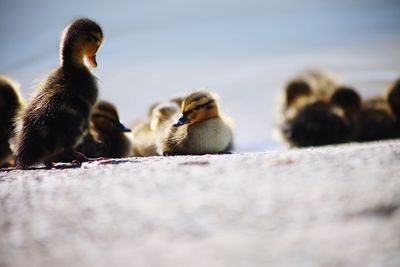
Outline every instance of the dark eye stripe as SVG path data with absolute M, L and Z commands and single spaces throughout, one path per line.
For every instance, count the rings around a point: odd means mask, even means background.
M 203 104 L 195 106 L 195 107 L 191 109 L 184 112 L 183 111 L 183 115 L 187 116 L 195 110 L 197 110 L 210 106 L 213 102 L 214 104 L 214 100 L 210 99 L 212 100 L 210 100 Z

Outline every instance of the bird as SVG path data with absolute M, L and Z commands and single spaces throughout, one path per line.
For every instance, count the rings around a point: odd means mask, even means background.
M 304 106 L 317 101 L 328 101 L 336 88 L 339 86 L 338 78 L 333 74 L 327 71 L 319 70 L 308 70 L 299 73 L 298 75 L 289 80 L 286 84 L 279 102 L 277 113 L 275 114 L 279 125 L 294 117 L 298 110 Z
M 396 121 L 400 126 L 400 78 L 394 81 L 387 89 L 385 93 L 385 97 L 387 100 L 392 110 L 396 117 Z
M 396 136 L 396 117 L 389 103 L 385 97 L 377 96 L 363 101 L 360 115 L 358 121 L 358 129 L 355 140 L 359 142 L 363 142 L 381 140 L 395 138 Z
M 343 85 L 336 88 L 330 99 L 330 101 L 333 105 L 342 109 L 345 117 L 349 123 L 351 128 L 352 136 L 349 141 L 354 141 L 355 137 L 360 130 L 360 126 L 359 121 L 362 111 L 362 98 L 360 94 L 352 87 Z
M 26 107 L 16 120 L 16 130 L 12 140 L 13 148 L 16 158 L 16 168 L 25 169 L 43 162 L 47 167 L 52 167 L 51 158 L 61 153 L 71 153 L 80 162 L 88 159 L 73 149 L 83 140 L 88 128 L 92 107 L 96 102 L 98 94 L 97 80 L 85 63 L 86 59 L 92 68 L 97 68 L 96 54 L 103 41 L 103 32 L 99 24 L 88 18 L 79 18 L 66 27 L 62 35 L 60 43 L 60 66 L 51 72 L 37 87 Z
M 89 143 L 89 148 L 84 140 L 77 148 L 77 150 L 85 155 L 92 157 L 121 158 L 129 156 L 132 148 L 132 144 L 130 138 L 125 133 L 132 131 L 121 123 L 116 107 L 111 103 L 107 101 L 101 100 L 94 106 L 91 117 L 91 123 L 93 131 L 89 131 L 89 134 L 92 133 L 90 139 L 94 140 L 95 147 L 94 151 L 90 149 L 93 143 Z
M 331 73 L 320 71 L 306 71 L 290 80 L 286 85 L 283 94 L 278 122 L 278 132 L 280 137 L 291 147 L 303 147 L 335 144 L 349 141 L 351 134 L 350 123 L 342 107 L 332 102 L 332 98 L 339 85 L 338 80 Z
M 11 138 L 13 131 L 13 123 L 16 115 L 22 109 L 24 104 L 24 100 L 20 92 L 19 84 L 17 82 L 6 76 L 1 75 L 0 78 L 0 167 L 8 167 L 12 165 L 13 158 L 13 154 L 10 147 L 9 140 Z
M 161 156 L 160 141 L 165 133 L 165 129 L 176 121 L 180 115 L 180 103 L 182 102 L 181 98 L 174 98 L 174 99 L 158 102 L 150 106 L 147 120 L 141 122 L 135 125 L 133 129 L 133 154 L 136 156 Z
M 162 155 L 195 155 L 225 153 L 230 152 L 233 144 L 233 130 L 231 121 L 220 111 L 217 94 L 206 89 L 202 89 L 193 92 L 186 96 L 182 102 L 180 118 L 172 125 L 167 128 L 165 136 L 161 141 Z
M 351 136 L 351 128 L 349 122 L 347 121 L 343 110 L 333 105 L 327 101 L 318 100 L 301 107 L 293 117 L 285 121 L 281 126 L 281 132 L 284 139 L 291 147 L 302 147 L 317 146 L 343 143 L 349 141 Z

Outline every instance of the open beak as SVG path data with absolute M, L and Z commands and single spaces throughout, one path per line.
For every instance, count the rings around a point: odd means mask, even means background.
M 121 132 L 131 132 L 131 129 L 128 128 L 120 122 L 117 124 L 117 129 Z
M 93 68 L 96 68 L 97 67 L 96 54 L 88 56 L 87 57 L 87 58 L 90 64 Z
M 190 121 L 187 116 L 183 114 L 179 119 L 178 122 L 173 125 L 174 127 L 178 127 L 183 125 L 189 123 Z

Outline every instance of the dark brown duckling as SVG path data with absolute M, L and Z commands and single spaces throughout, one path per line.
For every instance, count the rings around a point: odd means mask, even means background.
M 103 38 L 102 30 L 97 23 L 89 19 L 83 18 L 75 21 L 66 28 L 61 39 L 61 49 L 60 53 L 61 65 L 48 76 L 38 88 L 24 111 L 18 116 L 16 134 L 13 140 L 17 168 L 26 169 L 41 162 L 50 167 L 52 158 L 60 153 L 68 153 L 75 154 L 79 160 L 83 160 L 80 154 L 76 153 L 74 149 L 82 140 L 87 132 L 92 108 L 97 99 L 98 91 L 96 78 L 92 74 L 84 62 L 85 57 L 92 67 L 97 67 L 96 53 L 102 42 Z
M 283 124 L 281 129 L 283 137 L 290 146 L 295 147 L 303 147 L 327 145 L 347 142 L 351 137 L 351 128 L 349 123 L 346 119 L 343 112 L 340 108 L 336 107 L 329 102 L 320 100 L 306 105 L 299 109 L 295 116 L 288 120 Z
M 23 99 L 20 93 L 19 86 L 16 82 L 5 76 L 0 76 L 0 167 L 7 167 L 12 165 L 13 155 L 9 144 L 9 140 L 12 134 L 13 130 L 13 124 L 16 114 L 22 109 L 23 105 Z
M 396 122 L 399 126 L 400 124 L 400 79 L 398 79 L 392 83 L 388 88 L 386 92 L 386 98 L 390 106 L 392 111 L 396 117 Z
M 391 108 L 388 102 L 385 98 L 381 97 L 373 98 L 364 101 L 362 107 L 358 122 L 359 123 L 358 130 L 356 137 L 356 141 L 362 142 L 379 140 L 390 139 L 396 137 L 396 117 Z
M 95 106 L 91 115 L 91 119 L 96 135 L 92 140 L 99 140 L 99 144 L 96 149 L 96 151 L 90 152 L 90 148 L 85 148 L 82 152 L 86 151 L 90 157 L 98 157 L 121 158 L 129 156 L 132 148 L 132 144 L 130 138 L 124 133 L 132 131 L 120 122 L 119 115 L 115 106 L 109 102 L 105 101 L 100 101 Z M 85 141 L 78 149 L 79 152 L 80 147 L 85 147 Z
M 343 86 L 339 86 L 332 95 L 330 101 L 332 104 L 342 109 L 344 114 L 351 126 L 352 136 L 351 140 L 355 139 L 357 134 L 359 131 L 359 119 L 361 114 L 362 104 L 362 99 L 360 95 L 356 90 L 351 87 Z

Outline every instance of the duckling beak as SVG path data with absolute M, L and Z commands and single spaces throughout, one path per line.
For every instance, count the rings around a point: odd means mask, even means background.
M 122 132 L 131 132 L 131 129 L 128 128 L 120 122 L 118 122 L 117 126 L 116 126 L 119 131 Z
M 189 123 L 190 121 L 187 116 L 183 114 L 179 119 L 178 122 L 173 125 L 174 127 L 178 127 L 183 125 Z
M 88 56 L 87 57 L 87 58 L 90 64 L 93 68 L 96 68 L 97 67 L 96 54 Z

